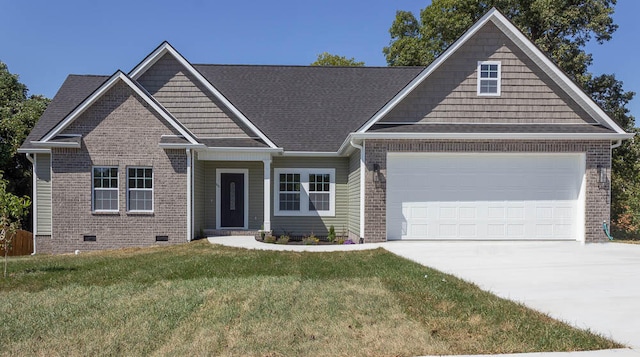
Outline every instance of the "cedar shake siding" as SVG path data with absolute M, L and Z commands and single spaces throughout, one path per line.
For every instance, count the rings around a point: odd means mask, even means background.
M 195 135 L 201 138 L 231 137 L 248 138 L 247 130 L 243 129 L 244 126 L 238 124 L 239 120 L 228 110 L 195 78 L 170 54 L 166 54 L 137 80 L 152 95 L 187 128 Z
M 381 122 L 459 123 L 476 123 L 547 124 L 551 123 L 574 124 L 595 123 L 595 121 L 562 90 L 519 48 L 499 29 L 490 21 L 454 53 L 401 103 L 383 118 Z M 477 61 L 501 61 L 502 79 L 501 96 L 478 96 L 477 91 Z
M 490 140 L 477 141 L 469 140 L 366 140 L 366 166 L 365 229 L 365 242 L 377 242 L 386 241 L 386 182 L 373 183 L 373 164 L 379 165 L 381 174 L 386 177 L 387 172 L 387 152 L 457 152 L 490 153 L 494 152 L 547 153 L 585 153 L 586 158 L 585 223 L 585 242 L 606 242 L 607 238 L 602 231 L 602 221 L 609 222 L 610 214 L 610 182 L 611 150 L 609 141 L 558 141 L 546 140 L 536 141 Z M 608 177 L 605 183 L 598 183 L 598 166 L 606 169 Z
M 168 236 L 168 243 L 185 242 L 187 237 L 186 224 L 187 203 L 186 188 L 186 155 L 184 150 L 164 150 L 158 146 L 161 135 L 176 135 L 175 131 L 123 82 L 116 84 L 66 129 L 65 133 L 82 135 L 82 145 L 80 149 L 52 149 L 53 230 L 50 251 L 54 253 L 115 248 L 156 244 L 156 235 Z M 92 213 L 92 166 L 113 166 L 118 168 L 118 211 L 114 213 Z M 153 213 L 127 213 L 127 168 L 133 166 L 153 167 Z M 83 235 L 96 235 L 96 242 L 84 242 Z M 38 251 L 43 252 L 44 245 L 39 245 Z

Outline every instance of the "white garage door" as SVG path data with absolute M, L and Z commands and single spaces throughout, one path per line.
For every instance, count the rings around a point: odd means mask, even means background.
M 583 186 L 585 158 L 583 154 L 439 154 L 414 153 L 389 153 L 387 159 L 387 236 L 388 240 L 407 239 L 455 239 L 516 240 L 582 240 L 584 235 L 584 199 Z

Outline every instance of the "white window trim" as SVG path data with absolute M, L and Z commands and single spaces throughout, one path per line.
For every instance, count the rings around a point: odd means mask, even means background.
M 153 213 L 155 205 L 155 194 L 154 190 L 155 186 L 155 176 L 154 172 L 153 167 L 147 166 L 127 166 L 126 169 L 126 197 L 127 213 Z M 132 189 L 129 185 L 129 178 L 130 180 L 129 171 L 131 169 L 152 169 L 151 173 L 152 187 L 151 189 L 141 188 L 143 189 L 137 188 Z M 130 194 L 131 190 L 142 191 L 151 191 L 152 196 L 151 200 L 152 204 L 152 210 L 130 210 Z
M 477 96 L 501 96 L 501 75 L 502 77 L 501 68 L 501 61 L 478 61 L 477 68 Z M 495 79 L 497 87 L 497 93 L 481 93 L 481 80 L 495 80 L 493 79 L 481 79 L 481 65 L 498 65 L 498 75 L 496 79 Z
M 91 194 L 92 208 L 92 212 L 100 213 L 107 212 L 113 213 L 114 212 L 119 212 L 120 202 L 119 203 L 120 194 L 119 196 L 120 184 L 119 178 L 120 176 L 120 171 L 118 166 L 92 166 L 91 173 Z M 117 183 L 118 187 L 116 189 L 110 188 L 107 189 L 103 188 L 95 188 L 95 178 L 94 176 L 96 167 L 97 168 L 113 169 L 114 168 L 118 170 L 117 179 Z M 116 190 L 117 194 L 117 207 L 115 210 L 95 209 L 95 190 L 105 191 L 110 190 L 108 191 Z
M 336 189 L 335 182 L 335 169 L 323 168 L 274 168 L 274 197 L 273 202 L 274 216 L 335 216 L 335 193 Z M 309 210 L 309 174 L 330 174 L 330 210 L 321 211 Z M 280 210 L 280 174 L 300 174 L 300 184 L 301 188 L 300 195 L 300 211 Z

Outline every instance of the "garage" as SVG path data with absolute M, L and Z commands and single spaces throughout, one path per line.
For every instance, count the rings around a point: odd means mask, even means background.
M 408 239 L 481 240 L 584 240 L 584 200 L 585 154 L 575 153 L 387 153 L 387 197 L 386 208 L 387 240 Z

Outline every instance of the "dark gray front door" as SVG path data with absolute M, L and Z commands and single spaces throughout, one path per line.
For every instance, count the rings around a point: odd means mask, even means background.
M 244 194 L 244 174 L 240 173 L 220 173 L 220 180 L 221 190 L 220 205 L 221 209 L 220 216 L 221 221 L 220 224 L 222 228 L 240 228 L 244 227 Z

